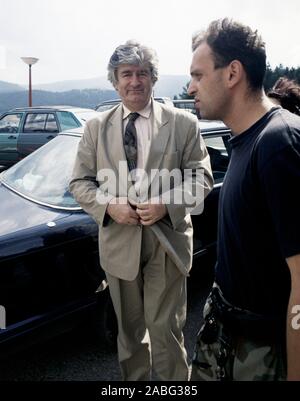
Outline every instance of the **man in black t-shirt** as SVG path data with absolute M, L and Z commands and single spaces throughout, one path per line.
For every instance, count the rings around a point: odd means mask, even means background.
M 230 142 L 232 149 L 230 162 L 220 195 L 219 209 L 218 248 L 215 282 L 204 309 L 205 322 L 199 333 L 193 361 L 192 380 L 300 380 L 300 331 L 299 327 L 300 295 L 300 194 L 300 117 L 275 106 L 266 96 L 263 89 L 263 81 L 266 69 L 266 57 L 264 43 L 256 31 L 235 21 L 225 19 L 212 22 L 207 31 L 196 34 L 193 39 L 193 58 L 191 66 L 191 81 L 188 92 L 195 97 L 195 106 L 201 109 L 202 118 L 221 120 L 232 130 L 233 137 Z

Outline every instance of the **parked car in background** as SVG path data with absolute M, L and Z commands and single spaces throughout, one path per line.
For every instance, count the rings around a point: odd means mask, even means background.
M 199 110 L 195 108 L 195 100 L 193 99 L 177 99 L 172 101 L 175 107 L 185 110 L 194 114 L 199 118 L 197 119 L 201 119 L 201 114 Z
M 194 99 L 175 99 L 174 98 L 173 103 L 176 108 L 178 108 L 194 113 L 192 114 L 196 114 L 195 103 Z
M 87 119 L 97 116 L 97 113 L 92 109 L 72 107 L 73 106 L 40 106 L 38 107 L 16 108 L 4 113 L 0 117 L 0 166 L 9 167 L 55 137 L 58 133 L 65 130 L 79 127 L 83 125 Z
M 98 227 L 95 221 L 83 211 L 69 192 L 68 188 L 79 142 L 83 132 L 83 127 L 76 130 L 63 132 L 45 145 L 7 170 L 0 174 L 0 302 L 6 313 L 6 329 L 0 329 L 0 349 L 5 350 L 19 338 L 21 342 L 35 331 L 40 339 L 81 324 L 87 316 L 96 316 L 97 327 L 104 340 L 114 343 L 116 335 L 116 322 L 105 279 L 105 275 L 99 263 L 98 236 Z M 219 193 L 229 160 L 228 143 L 230 132 L 223 124 L 211 121 L 200 121 L 200 128 L 210 154 L 215 183 L 214 188 L 205 201 L 204 213 L 192 216 L 194 228 L 194 262 L 192 273 L 199 266 L 202 272 L 208 259 L 214 262 L 217 230 L 217 213 Z
M 119 104 L 121 101 L 121 99 L 114 99 L 110 100 L 104 101 L 97 105 L 95 108 L 96 111 L 101 112 L 108 110 Z M 163 103 L 170 106 L 170 107 L 174 107 L 173 102 L 169 97 L 154 97 L 155 100 L 161 103 Z

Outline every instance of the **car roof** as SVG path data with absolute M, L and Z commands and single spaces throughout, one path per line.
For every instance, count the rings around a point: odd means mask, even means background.
M 81 127 L 66 130 L 59 133 L 58 132 L 58 136 L 64 135 L 77 136 L 82 136 L 84 132 L 84 126 L 79 126 Z
M 94 109 L 90 108 L 83 108 L 74 106 L 64 105 L 46 105 L 44 106 L 24 107 L 15 108 L 10 110 L 9 111 L 9 112 L 26 111 L 39 111 L 43 110 L 56 111 L 71 111 L 75 112 L 86 111 L 94 111 Z
M 176 103 L 193 103 L 196 101 L 193 99 L 174 99 L 173 102 Z
M 222 121 L 208 120 L 198 120 L 199 122 L 200 132 L 205 135 L 212 134 L 217 134 L 215 135 L 224 134 L 230 134 L 230 130 Z M 67 130 L 60 133 L 57 135 L 59 135 L 82 136 L 84 132 L 84 127 L 78 127 L 78 128 Z
M 97 107 L 98 107 L 102 105 L 111 104 L 117 104 L 121 102 L 121 99 L 114 99 L 110 100 L 102 101 L 101 103 L 97 104 L 96 108 Z
M 121 100 L 120 98 L 115 98 L 117 99 L 112 99 L 103 101 L 98 104 L 97 104 L 95 108 L 96 108 L 103 105 L 118 104 L 122 101 Z M 159 97 L 155 96 L 154 99 L 155 100 L 165 100 L 173 102 L 171 98 L 162 96 L 163 97 L 157 96 Z

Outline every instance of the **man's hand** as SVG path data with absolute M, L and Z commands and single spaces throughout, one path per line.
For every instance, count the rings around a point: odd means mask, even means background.
M 149 226 L 154 224 L 156 222 L 163 218 L 167 213 L 167 209 L 165 205 L 161 203 L 148 203 L 136 204 L 136 212 L 140 219 L 140 223 L 145 226 Z
M 110 201 L 110 202 L 106 210 L 106 212 L 113 220 L 119 224 L 128 225 L 138 225 L 139 223 L 139 217 L 135 210 L 134 210 L 128 202 L 127 198 L 115 198 Z

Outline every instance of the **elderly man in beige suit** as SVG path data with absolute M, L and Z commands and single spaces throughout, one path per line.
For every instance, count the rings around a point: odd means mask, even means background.
M 84 134 L 79 145 L 70 190 L 83 209 L 93 217 L 99 225 L 100 263 L 106 274 L 110 292 L 118 322 L 118 353 L 123 380 L 151 380 L 152 365 L 160 380 L 188 380 L 189 369 L 182 330 L 186 319 L 186 279 L 192 263 L 192 239 L 193 231 L 190 212 L 195 207 L 200 211 L 204 198 L 213 186 L 209 157 L 203 140 L 199 132 L 197 119 L 192 114 L 168 107 L 153 100 L 152 91 L 158 75 L 156 54 L 153 50 L 131 40 L 115 50 L 108 64 L 108 77 L 121 97 L 122 103 L 87 123 Z

